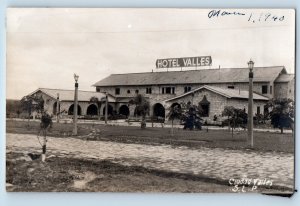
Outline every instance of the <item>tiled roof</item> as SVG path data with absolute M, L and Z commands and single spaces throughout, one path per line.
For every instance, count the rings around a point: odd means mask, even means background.
M 44 88 L 40 88 L 30 94 L 28 95 L 31 95 L 39 91 L 40 91 L 50 96 L 51 97 L 56 99 L 57 97 L 58 92 L 60 101 L 74 101 L 74 90 L 55 89 Z M 98 97 L 98 99 L 105 97 L 105 94 L 101 92 L 88 91 L 84 91 L 78 90 L 78 100 L 81 101 L 90 101 L 91 97 Z M 115 98 L 111 95 L 109 93 L 108 98 L 109 102 L 115 102 Z
M 296 77 L 295 76 L 294 74 L 281 74 L 283 75 L 279 75 L 279 77 L 274 81 L 277 82 L 289 82 Z
M 181 98 L 188 95 L 200 90 L 205 89 L 206 89 L 212 92 L 217 93 L 228 98 L 231 98 L 236 99 L 234 98 L 241 99 L 248 99 L 249 92 L 247 91 L 240 90 L 234 89 L 227 89 L 211 86 L 206 85 L 181 95 L 165 100 L 166 102 Z M 269 100 L 267 97 L 260 95 L 256 93 L 253 93 L 253 99 L 256 100 L 263 100 L 267 101 Z
M 248 68 L 222 68 L 220 69 L 210 69 L 194 70 L 182 71 L 160 72 L 137 73 L 117 74 L 113 74 L 97 82 L 92 86 L 114 86 L 137 85 L 152 85 L 175 84 L 186 84 L 201 83 L 205 84 L 214 83 L 248 82 L 249 70 Z M 283 66 L 276 66 L 272 67 L 256 67 L 253 69 L 254 73 L 254 82 L 268 82 L 273 81 L 277 78 L 280 73 L 286 74 L 287 72 Z

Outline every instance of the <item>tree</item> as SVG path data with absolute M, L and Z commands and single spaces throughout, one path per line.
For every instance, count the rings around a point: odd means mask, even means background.
M 40 132 L 38 133 L 42 133 L 43 137 L 43 142 L 41 146 L 42 146 L 42 161 L 44 162 L 46 159 L 46 151 L 47 135 L 47 130 L 51 128 L 52 128 L 52 123 L 53 125 L 52 119 L 50 115 L 43 111 L 42 112 L 40 127 Z
M 150 109 L 150 103 L 146 100 L 144 96 L 140 94 L 137 94 L 133 100 L 132 98 L 129 102 L 129 104 L 133 104 L 137 107 L 135 107 L 134 116 L 140 116 L 142 117 L 141 126 L 142 129 L 146 128 L 146 115 L 149 115 Z
M 18 117 L 18 119 L 21 112 L 21 110 L 22 110 L 20 101 L 18 100 L 7 99 L 6 102 L 6 113 L 7 117 Z
M 181 109 L 179 105 L 174 105 L 176 106 L 171 106 L 170 109 L 168 116 L 167 114 L 169 121 L 170 119 L 172 123 L 171 132 L 172 137 L 174 134 L 173 129 L 173 125 L 175 124 L 173 124 L 175 119 L 181 119 L 182 117 L 182 113 Z
M 228 129 L 230 132 L 231 124 L 230 118 L 234 116 L 234 107 L 232 106 L 225 106 L 225 107 L 222 113 L 223 116 L 227 116 Z
M 43 136 L 43 141 L 44 142 L 40 143 L 42 147 L 42 161 L 45 161 L 46 159 L 46 149 L 47 137 L 47 133 L 48 129 L 52 127 L 52 120 L 51 116 L 44 111 L 44 101 L 42 97 L 43 96 L 26 96 L 22 98 L 21 103 L 23 110 L 27 111 L 28 112 L 29 120 L 31 115 L 33 111 L 38 111 L 36 112 L 41 113 L 41 119 L 40 128 L 38 134 L 38 136 L 41 135 Z
M 21 112 L 19 111 L 21 110 L 17 110 L 16 114 L 17 112 L 17 118 L 19 118 Z
M 202 120 L 201 116 L 203 115 L 203 110 L 201 105 L 199 103 L 196 107 L 196 105 L 192 105 L 189 101 L 187 104 L 182 104 L 183 111 L 182 112 L 182 119 L 184 123 L 184 129 L 188 129 L 192 130 L 195 128 L 202 130 Z
M 272 124 L 274 128 L 278 128 L 281 130 L 281 134 L 283 134 L 283 129 L 286 128 L 292 128 L 293 124 L 294 112 L 294 101 L 290 99 L 282 98 L 284 99 L 273 99 L 269 101 L 267 105 L 271 110 L 270 115 L 269 113 L 271 120 L 271 124 Z
M 97 104 L 98 110 L 98 120 L 100 120 L 101 113 L 100 109 L 101 107 L 101 102 L 102 104 L 101 100 L 97 99 L 99 98 L 94 96 L 90 98 L 90 103 L 94 103 Z
M 29 96 L 24 96 L 21 100 L 21 105 L 22 109 L 28 113 L 28 122 L 29 122 L 31 115 L 33 111 L 42 112 L 44 109 L 44 101 L 42 97 L 43 96 L 33 96 L 27 95 Z
M 226 106 L 223 111 L 222 114 L 223 116 L 227 116 L 228 127 L 230 131 L 230 127 L 232 130 L 232 135 L 233 137 L 233 132 L 234 128 L 238 127 L 242 127 L 246 128 L 247 120 L 248 115 L 246 113 L 243 109 L 239 109 L 232 106 Z

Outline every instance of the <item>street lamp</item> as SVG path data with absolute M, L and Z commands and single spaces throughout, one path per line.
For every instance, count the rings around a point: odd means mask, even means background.
M 77 116 L 78 110 L 77 112 L 78 108 L 78 82 L 79 76 L 74 73 L 75 87 L 74 102 L 73 116 L 74 115 L 73 121 L 74 125 L 73 131 L 73 135 L 77 135 Z
M 59 93 L 57 93 L 57 97 L 56 106 L 56 111 L 57 119 L 57 123 L 59 123 L 59 116 L 60 110 L 59 112 L 60 108 L 60 107 L 59 103 L 60 105 L 59 100 Z
M 107 124 L 108 114 L 108 95 L 106 91 L 105 93 L 105 124 Z
M 254 62 L 250 59 L 249 63 L 248 61 L 249 75 L 249 90 L 248 107 L 248 140 L 252 141 L 251 142 L 251 147 L 255 146 L 254 145 L 253 134 L 253 76 L 254 76 L 253 72 Z

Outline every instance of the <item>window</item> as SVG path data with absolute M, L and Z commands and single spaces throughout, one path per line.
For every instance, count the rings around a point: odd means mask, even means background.
M 100 92 L 100 88 L 97 87 L 96 90 L 96 92 Z
M 257 115 L 260 115 L 260 106 L 257 106 Z
M 151 94 L 152 92 L 152 88 L 151 87 L 147 87 L 146 90 L 146 94 Z
M 162 94 L 175 94 L 175 87 L 163 87 L 162 90 Z
M 236 88 L 232 85 L 229 85 L 228 87 L 229 89 L 233 89 Z
M 272 94 L 272 86 L 270 84 L 270 94 Z
M 209 109 L 210 105 L 208 104 L 204 105 L 201 105 L 202 109 L 202 116 L 204 117 L 208 117 L 209 115 Z
M 210 103 L 207 99 L 206 95 L 204 95 L 203 98 L 199 103 L 200 107 L 201 105 L 202 111 L 202 115 L 203 117 L 207 117 L 209 116 L 210 104 Z
M 135 90 L 135 93 L 138 94 L 139 92 L 139 90 Z
M 127 90 L 127 94 L 130 94 L 131 93 L 130 90 Z
M 171 87 L 166 87 L 166 94 L 171 94 Z
M 120 88 L 115 88 L 115 94 L 118 95 L 120 94 Z
M 267 85 L 263 85 L 262 88 L 262 94 L 267 94 L 268 92 L 268 86 Z
M 185 86 L 184 89 L 184 93 L 186 93 L 190 91 L 191 91 L 191 86 Z

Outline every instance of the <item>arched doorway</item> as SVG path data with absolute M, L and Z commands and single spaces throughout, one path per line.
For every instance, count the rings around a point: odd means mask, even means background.
M 69 107 L 68 111 L 68 115 L 73 115 L 74 113 L 74 104 L 73 104 Z M 77 114 L 80 115 L 81 115 L 81 108 L 78 104 L 77 106 Z
M 96 105 L 94 104 L 92 104 L 88 106 L 87 109 L 87 115 L 95 116 L 98 115 L 98 109 Z
M 108 115 L 113 115 L 113 107 L 110 105 L 108 105 Z M 106 107 L 104 105 L 103 112 L 103 117 L 105 115 L 105 111 Z
M 209 115 L 210 107 L 210 103 L 207 99 L 206 95 L 205 94 L 203 98 L 199 103 L 200 107 L 201 105 L 202 111 L 202 116 L 204 117 L 208 117 Z
M 57 103 L 56 101 L 53 105 L 53 113 L 52 111 L 53 115 L 55 115 L 57 114 Z M 59 110 L 58 110 L 60 113 L 60 103 L 59 106 Z
M 158 103 L 156 103 L 153 107 L 153 117 L 160 117 L 164 119 L 165 119 L 165 109 L 162 104 Z
M 119 109 L 119 114 L 123 115 L 127 117 L 128 117 L 130 112 L 128 106 L 126 105 L 122 105 Z

